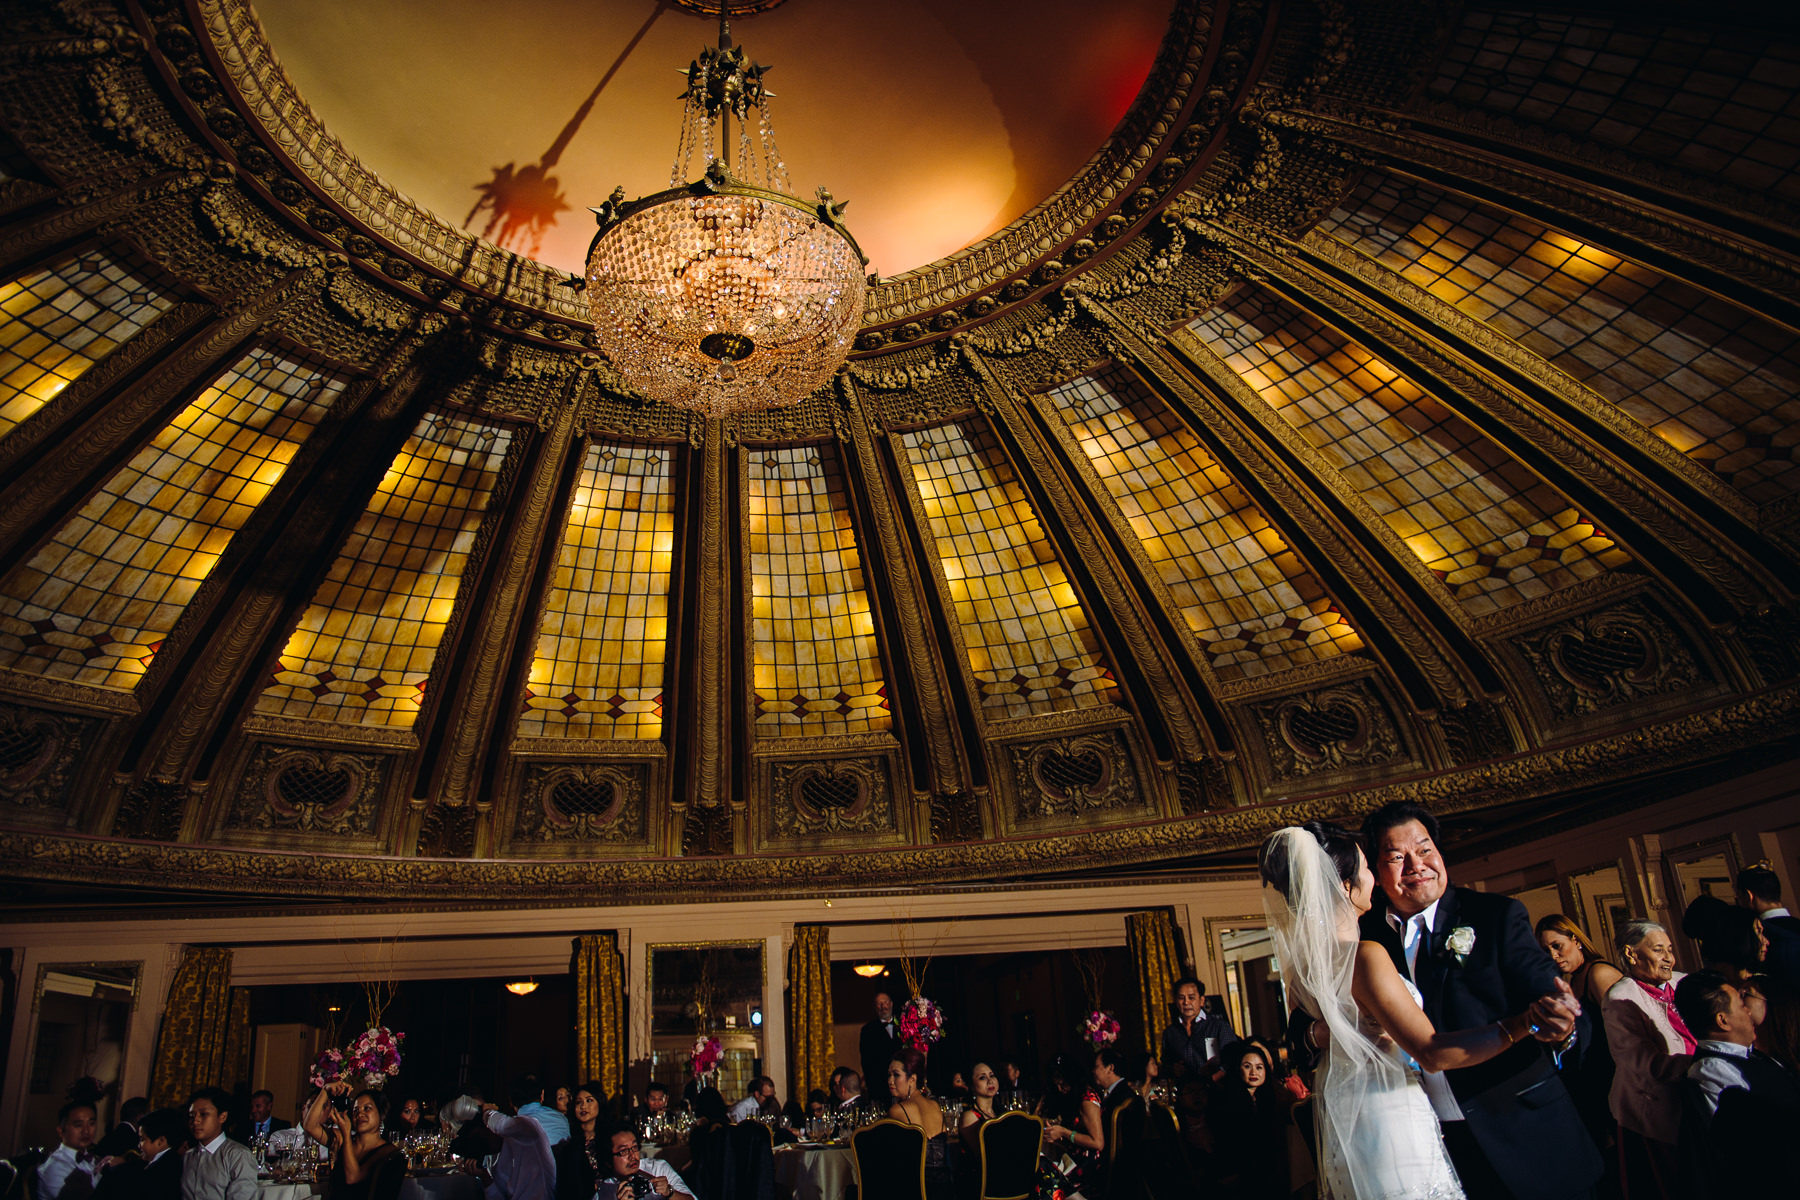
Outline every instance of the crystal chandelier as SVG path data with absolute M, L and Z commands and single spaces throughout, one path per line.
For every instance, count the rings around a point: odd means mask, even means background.
M 763 66 L 752 64 L 731 41 L 725 3 L 721 0 L 719 46 L 703 50 L 687 71 L 684 118 L 668 190 L 627 203 L 621 188 L 596 212 L 600 228 L 588 250 L 585 288 L 595 327 L 595 343 L 629 386 L 649 399 L 713 416 L 795 404 L 823 384 L 844 360 L 860 326 L 865 298 L 865 258 L 840 220 L 844 206 L 821 187 L 815 206 L 796 198 L 771 132 Z M 683 183 L 696 153 L 705 168 L 697 182 Z

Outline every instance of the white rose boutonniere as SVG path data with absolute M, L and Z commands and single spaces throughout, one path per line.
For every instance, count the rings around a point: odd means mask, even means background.
M 1446 948 L 1454 955 L 1459 966 L 1464 964 L 1475 943 L 1475 932 L 1470 926 L 1461 926 L 1453 928 L 1446 940 Z

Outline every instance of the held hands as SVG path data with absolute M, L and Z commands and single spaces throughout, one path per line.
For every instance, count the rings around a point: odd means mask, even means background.
M 352 1089 L 350 1081 L 343 1079 L 337 1079 L 327 1084 L 324 1091 L 333 1096 L 347 1095 Z
M 1562 1043 L 1574 1034 L 1576 1019 L 1581 1010 L 1579 1002 L 1565 981 L 1559 978 L 1555 981 L 1553 991 L 1533 1003 L 1528 1010 L 1531 1021 L 1532 1037 L 1547 1043 Z

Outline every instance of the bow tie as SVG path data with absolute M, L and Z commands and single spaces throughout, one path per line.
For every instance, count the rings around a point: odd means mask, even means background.
M 79 1150 L 75 1155 L 77 1163 L 82 1164 L 91 1163 L 96 1161 L 96 1155 L 90 1150 Z

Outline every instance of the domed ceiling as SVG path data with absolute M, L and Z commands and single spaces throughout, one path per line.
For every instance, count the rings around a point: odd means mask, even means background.
M 781 3 L 735 28 L 756 57 L 778 62 L 776 126 L 796 173 L 857 201 L 858 237 L 891 246 L 849 365 L 796 408 L 712 421 L 635 398 L 595 351 L 565 271 L 586 220 L 544 224 L 535 259 L 464 229 L 476 182 L 542 158 L 605 79 L 554 167 L 571 198 L 660 187 L 675 129 L 675 73 L 709 33 L 685 8 L 271 5 L 266 29 L 242 0 L 125 0 L 10 11 L 0 70 L 0 311 L 0 846 L 16 896 L 126 888 L 257 896 L 539 899 L 819 893 L 1242 862 L 1271 827 L 1411 797 L 1442 811 L 1465 841 L 1633 803 L 1689 779 L 1795 759 L 1800 727 L 1800 186 L 1793 121 L 1800 52 L 1756 28 L 1679 26 L 1604 7 L 1573 15 L 1359 1 L 1164 4 L 1153 62 L 1141 57 L 1142 6 Z M 1127 73 L 1142 84 L 1121 114 L 1107 99 Z

